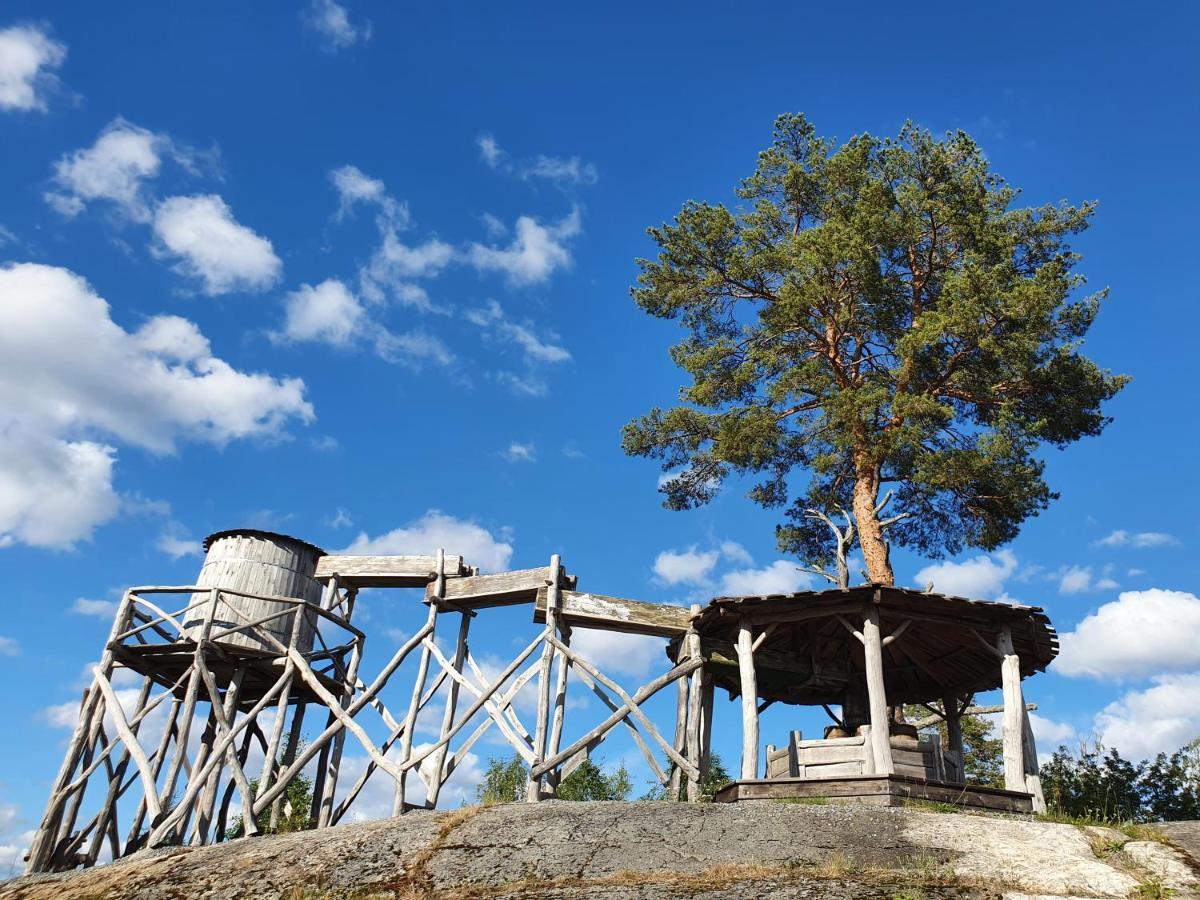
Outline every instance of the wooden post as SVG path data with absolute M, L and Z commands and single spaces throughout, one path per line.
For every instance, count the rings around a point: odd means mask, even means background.
M 191 842 L 193 846 L 206 844 L 208 832 L 212 821 L 223 766 L 219 763 L 214 770 L 199 800 L 197 820 Z M 217 726 L 223 718 L 231 723 L 237 714 L 238 702 L 245 669 L 240 668 L 235 671 L 227 688 L 223 699 L 218 695 L 210 696 L 213 708 Z M 230 746 L 224 755 L 231 765 L 236 763 L 236 749 Z M 253 824 L 248 819 L 245 823 L 248 833 L 253 831 Z M 217 705 L 221 704 L 221 713 L 217 712 Z M 218 729 L 214 726 L 214 740 Z M 216 682 L 210 682 L 214 687 Z
M 1023 705 L 1022 709 L 1023 723 L 1023 752 L 1026 789 L 1031 794 L 1034 813 L 1046 813 L 1046 804 L 1040 780 L 1040 772 L 1034 736 L 1028 714 L 1028 709 Z
M 1002 690 L 1004 703 L 1003 724 L 1003 749 L 1005 780 L 1005 788 L 1011 791 L 1026 792 L 1024 753 L 1024 702 L 1022 694 L 1019 656 L 1014 651 L 1010 626 L 1001 627 L 996 644 L 996 648 L 1001 657 Z
M 569 660 L 563 653 L 556 651 L 557 666 L 554 699 L 553 717 L 551 722 L 547 755 L 552 756 L 558 754 L 561 744 L 562 733 L 565 723 L 565 711 L 569 669 Z M 547 780 L 551 795 L 556 795 L 562 770 L 555 770 Z M 564 644 L 570 645 L 571 629 L 564 621 L 559 621 L 560 637 Z
M 682 678 L 676 682 L 676 697 L 675 728 L 672 747 L 679 754 L 686 752 L 687 719 L 689 692 L 689 679 Z M 670 800 L 677 801 L 681 800 L 682 780 L 682 769 L 677 765 L 672 764 L 668 789 Z M 675 657 L 676 665 L 686 661 L 689 649 L 688 642 L 684 636 L 680 641 Z
M 752 623 L 744 615 L 739 622 L 738 644 L 737 648 L 740 674 L 743 735 L 743 748 L 741 764 L 741 780 L 757 779 L 759 768 L 759 725 L 757 705 L 757 685 L 755 667 L 753 657 L 753 644 Z
M 541 798 L 541 777 L 533 776 L 533 769 L 546 758 L 546 743 L 550 711 L 550 680 L 554 649 L 552 642 L 547 640 L 542 653 L 539 675 L 539 692 L 533 750 L 534 758 L 526 788 L 526 802 L 538 802 Z M 560 576 L 560 556 L 554 553 L 551 558 L 547 592 L 546 621 L 549 637 L 557 634 L 560 601 L 558 584 Z
M 410 759 L 416 722 L 420 707 L 420 701 L 429 667 L 430 652 L 427 646 L 423 645 L 408 712 L 405 721 L 405 729 L 401 742 L 401 766 Z M 434 597 L 428 600 L 429 610 L 426 627 L 428 633 L 427 637 L 432 641 L 440 608 L 440 599 L 445 593 L 445 553 L 443 547 L 437 550 L 437 564 Z M 397 782 L 394 796 L 393 815 L 402 815 L 405 810 L 405 798 L 407 769 L 403 769 Z
M 707 780 L 711 767 L 711 743 L 714 697 L 714 687 L 711 675 L 701 668 L 702 677 L 701 686 L 701 739 L 700 778 L 702 783 Z
M 298 696 L 292 714 L 289 732 L 281 764 L 281 776 L 294 761 L 299 744 L 306 705 L 303 701 L 302 696 Z M 272 803 L 269 824 L 269 829 L 273 832 L 278 830 L 285 794 L 281 792 Z M 263 788 L 264 793 L 269 788 Z
M 701 681 L 703 677 L 703 669 L 697 669 L 688 678 L 687 730 L 686 737 L 687 760 L 699 771 L 701 756 Z M 688 658 L 699 659 L 701 655 L 700 638 L 694 627 L 695 617 L 700 614 L 700 604 L 691 604 L 692 623 L 684 639 L 688 648 Z M 697 802 L 700 798 L 700 783 L 698 777 L 694 778 L 689 775 L 687 786 L 687 798 L 689 802 Z
M 461 619 L 456 644 L 456 649 L 453 664 L 455 671 L 462 673 L 468 650 L 468 637 L 471 619 L 475 613 L 464 609 L 461 613 Z M 429 788 L 428 806 L 436 807 L 444 779 L 445 759 L 449 748 L 447 743 L 434 756 L 433 781 Z M 448 691 L 439 738 L 444 738 L 452 726 L 456 712 L 460 683 L 452 678 Z
M 875 773 L 881 775 L 891 775 L 894 771 L 891 751 L 888 710 L 883 673 L 882 641 L 878 608 L 874 603 L 868 605 L 865 611 L 862 631 L 866 680 L 871 729 L 870 733 L 871 749 Z
M 965 773 L 963 769 L 963 737 L 960 712 L 959 697 L 953 694 L 947 694 L 942 700 L 947 731 L 947 750 L 953 763 L 953 772 L 948 772 L 948 777 L 956 783 L 965 783 Z

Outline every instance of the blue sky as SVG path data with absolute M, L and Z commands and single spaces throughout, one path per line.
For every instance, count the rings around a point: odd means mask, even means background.
M 666 354 L 677 327 L 644 316 L 628 297 L 637 257 L 653 252 L 644 228 L 670 218 L 687 198 L 729 202 L 781 111 L 804 111 L 825 135 L 894 134 L 907 118 L 936 131 L 966 128 L 1028 202 L 1100 200 L 1093 228 L 1076 243 L 1091 285 L 1113 291 L 1086 345 L 1093 358 L 1135 380 L 1109 407 L 1115 420 L 1103 436 L 1048 455 L 1048 481 L 1063 496 L 1003 551 L 937 564 L 897 551 L 900 581 L 1046 606 L 1061 634 L 1076 633 L 1070 662 L 1031 682 L 1042 751 L 1096 733 L 1134 757 L 1177 746 L 1200 732 L 1200 632 L 1192 462 L 1199 433 L 1188 344 L 1200 325 L 1188 242 L 1196 191 L 1197 13 L 1189 5 L 1021 4 L 986 9 L 936 4 L 899 23 L 893 5 L 844 13 L 785 5 L 533 6 L 27 3 L 0 9 L 0 572 L 8 589 L 0 661 L 6 718 L 23 736 L 0 747 L 0 843 L 16 846 L 39 812 L 65 738 L 61 705 L 79 696 L 83 667 L 99 653 L 111 604 L 126 584 L 189 582 L 198 568 L 197 541 L 210 531 L 244 524 L 285 530 L 331 549 L 428 550 L 438 541 L 488 567 L 541 565 L 555 551 L 588 590 L 685 603 L 723 592 L 804 585 L 773 549 L 773 516 L 752 506 L 735 484 L 703 510 L 676 514 L 660 509 L 655 465 L 621 454 L 619 427 L 655 404 L 670 404 L 681 381 Z M 365 621 L 380 649 L 424 613 L 404 594 L 365 597 Z M 594 650 L 632 684 L 659 665 L 657 647 L 597 644 Z M 498 660 L 531 626 L 514 613 L 481 641 Z M 788 726 L 820 723 L 771 711 L 763 738 L 780 744 Z M 734 715 L 727 710 L 716 748 L 736 765 Z M 611 763 L 630 749 L 617 738 L 603 750 Z

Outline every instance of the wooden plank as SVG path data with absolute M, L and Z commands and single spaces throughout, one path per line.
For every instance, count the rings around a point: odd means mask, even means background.
M 632 600 L 596 594 L 562 590 L 560 594 L 562 619 L 570 626 L 590 627 L 635 634 L 674 637 L 686 633 L 691 619 L 691 613 L 683 607 Z M 533 621 L 540 623 L 545 622 L 547 589 L 543 586 L 538 592 Z
M 883 777 L 871 775 L 820 780 L 790 779 L 760 780 L 743 780 L 726 785 L 714 797 L 715 802 L 730 802 L 819 797 L 837 801 L 883 805 L 903 805 L 907 799 L 949 803 L 964 807 L 1025 814 L 1032 812 L 1032 804 L 1028 794 L 980 787 L 968 787 L 900 776 Z
M 436 578 L 438 561 L 436 556 L 382 556 L 326 555 L 317 559 L 315 579 L 324 583 L 336 575 L 341 586 L 358 588 L 381 587 L 424 587 Z M 446 574 L 451 577 L 466 575 L 463 556 L 445 555 Z
M 477 609 L 536 602 L 539 590 L 546 587 L 551 576 L 551 568 L 547 566 L 482 575 L 472 575 L 446 580 L 445 599 L 457 607 Z M 560 588 L 574 589 L 578 577 L 569 575 L 560 567 L 558 582 Z M 427 590 L 427 597 L 433 596 L 432 585 Z
M 864 774 L 864 762 L 860 759 L 851 761 L 817 764 L 805 763 L 806 778 L 811 779 L 832 778 L 836 777 L 860 775 Z
M 865 754 L 870 752 L 869 748 L 865 748 L 861 746 L 801 747 L 797 749 L 798 762 L 808 766 L 855 761 L 853 762 L 862 762 Z

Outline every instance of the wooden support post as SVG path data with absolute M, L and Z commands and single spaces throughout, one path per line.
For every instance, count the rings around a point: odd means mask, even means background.
M 948 694 L 942 699 L 944 715 L 947 731 L 947 751 L 953 766 L 953 771 L 947 771 L 948 779 L 956 783 L 965 783 L 965 774 L 963 766 L 963 736 L 961 724 L 959 697 L 953 694 Z
M 551 641 L 547 640 L 542 653 L 539 675 L 539 691 L 533 751 L 534 757 L 526 787 L 526 802 L 538 802 L 541 798 L 542 777 L 533 775 L 532 770 L 545 759 L 551 698 L 550 691 L 551 668 L 555 651 Z M 560 556 L 554 553 L 551 558 L 547 590 L 546 623 L 550 637 L 558 633 L 559 603 Z
M 876 775 L 891 775 L 894 771 L 890 741 L 888 708 L 884 683 L 881 634 L 878 607 L 873 603 L 868 605 L 864 613 L 862 633 L 863 641 L 865 670 L 871 730 L 871 751 Z
M 405 729 L 401 742 L 400 762 L 402 767 L 411 758 L 416 721 L 420 707 L 420 700 L 429 668 L 430 652 L 427 645 L 423 645 L 408 712 L 405 719 Z M 429 609 L 426 628 L 428 639 L 434 640 L 437 617 L 440 611 L 440 599 L 445 594 L 445 549 L 439 548 L 437 552 L 437 566 L 434 585 L 434 597 L 428 600 Z M 393 815 L 402 815 L 405 810 L 405 800 L 407 769 L 403 769 L 396 784 L 394 796 Z
M 1040 771 L 1034 737 L 1027 708 L 1022 707 L 1023 723 L 1023 752 L 1026 790 L 1032 795 L 1033 813 L 1045 813 L 1047 808 L 1040 779 Z
M 707 780 L 711 767 L 711 745 L 714 698 L 714 685 L 711 677 L 703 668 L 699 670 L 702 676 L 701 687 L 701 738 L 700 779 L 703 784 Z
M 757 682 L 752 648 L 753 644 L 752 624 L 745 616 L 739 620 L 738 650 L 743 728 L 743 748 L 741 764 L 741 780 L 757 779 L 759 768 L 759 725 L 757 705 Z
M 676 730 L 671 745 L 678 754 L 683 754 L 688 748 L 688 679 L 680 678 L 676 684 Z M 667 799 L 676 800 L 682 798 L 683 782 L 683 769 L 671 764 L 671 784 L 666 789 L 671 792 Z M 688 641 L 684 638 L 679 643 L 679 648 L 676 653 L 676 666 L 688 659 Z
M 1020 661 L 1014 650 L 1010 628 L 1004 625 L 997 636 L 996 649 L 1001 658 L 1002 687 L 1004 706 L 1002 734 L 1005 783 L 1006 790 L 1026 792 L 1025 777 L 1023 726 L 1023 709 L 1024 705 L 1020 680 Z
M 462 610 L 453 663 L 454 670 L 461 674 L 467 657 L 469 628 L 474 613 L 467 610 Z M 428 787 L 428 805 L 432 808 L 436 807 L 442 786 L 446 778 L 443 770 L 448 749 L 448 743 L 434 755 L 434 764 L 431 768 L 433 775 L 433 781 Z M 451 679 L 445 704 L 439 738 L 443 738 L 449 733 L 455 717 L 460 686 L 458 681 Z
M 172 699 L 171 705 L 155 755 L 155 762 L 153 772 L 156 783 L 166 760 L 166 756 L 170 741 L 177 728 L 177 722 L 179 711 L 182 701 L 177 697 Z M 138 841 L 147 809 L 148 796 L 143 796 L 139 801 L 126 840 L 126 854 L 140 848 Z
M 226 722 L 232 723 L 237 713 L 239 696 L 246 669 L 238 668 L 234 673 L 222 699 L 219 695 L 216 683 L 202 668 L 202 675 L 209 690 L 218 732 L 228 730 L 224 727 Z M 223 766 L 218 762 L 199 800 L 197 819 L 191 842 L 193 846 L 208 844 L 208 833 L 212 822 Z M 230 765 L 231 773 L 237 771 L 236 749 L 231 746 L 225 751 L 225 759 Z M 256 832 L 252 819 L 248 818 L 245 822 L 248 835 Z
M 703 676 L 703 669 L 696 669 L 688 678 L 688 697 L 686 747 L 688 762 L 696 769 L 696 777 L 689 776 L 687 784 L 687 798 L 689 802 L 697 802 L 700 798 L 699 770 L 701 755 L 701 683 Z M 687 643 L 689 659 L 699 659 L 701 655 L 700 637 L 693 624 L 683 640 Z M 692 604 L 690 608 L 693 623 L 700 612 L 700 604 Z
M 553 695 L 553 716 L 551 721 L 547 755 L 552 756 L 560 751 L 562 733 L 565 723 L 566 696 L 568 683 L 569 661 L 564 654 L 556 650 L 555 656 L 557 667 L 555 671 L 556 680 Z M 551 796 L 556 795 L 561 775 L 561 771 L 555 771 L 546 779 Z M 569 646 L 571 634 L 571 627 L 561 620 L 558 623 L 561 641 Z
M 346 737 L 346 730 L 344 729 L 335 736 L 329 753 L 318 815 L 317 827 L 326 827 L 330 824 L 341 761 Z M 362 645 L 361 641 L 356 639 L 350 652 L 350 660 L 345 672 L 345 681 L 340 701 L 341 709 L 345 710 L 353 699 L 359 666 L 361 661 Z

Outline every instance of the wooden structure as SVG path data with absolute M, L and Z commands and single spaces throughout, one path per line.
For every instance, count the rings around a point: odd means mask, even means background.
M 783 752 L 767 748 L 766 781 L 795 785 L 798 797 L 822 789 L 801 782 L 819 782 L 832 790 L 830 779 L 897 776 L 959 790 L 965 804 L 973 802 L 970 792 L 963 794 L 961 717 L 975 692 L 1003 688 L 1005 785 L 1013 805 L 1044 809 L 1034 745 L 1020 680 L 1045 668 L 1057 653 L 1057 636 L 1040 608 L 978 601 L 888 586 L 869 584 L 846 589 L 784 595 L 716 598 L 693 623 L 713 682 L 741 700 L 743 715 L 743 751 L 740 781 L 718 793 L 717 800 L 747 799 L 762 792 L 759 755 L 759 713 L 774 702 L 824 707 L 834 721 L 823 740 L 804 741 L 795 732 Z M 920 704 L 947 723 L 948 747 L 898 719 L 889 711 L 905 704 Z M 774 795 L 785 788 L 776 786 L 766 793 Z
M 1041 610 L 872 585 L 783 596 L 722 598 L 687 608 L 583 592 L 555 555 L 545 567 L 484 574 L 452 554 L 385 556 L 330 555 L 298 539 L 252 529 L 213 534 L 197 585 L 129 588 L 122 600 L 28 857 L 28 872 L 63 870 L 148 847 L 225 840 L 237 815 L 247 836 L 273 829 L 288 812 L 288 789 L 300 776 L 312 780 L 311 828 L 335 825 L 347 815 L 372 777 L 386 777 L 394 814 L 436 807 L 443 786 L 492 726 L 528 766 L 527 801 L 544 799 L 615 730 L 626 729 L 668 797 L 698 801 L 709 764 L 715 688 L 740 701 L 744 747 L 740 779 L 717 794 L 717 800 L 748 800 L 776 796 L 830 796 L 888 803 L 903 795 L 963 801 L 960 717 L 972 692 L 1003 686 L 1006 791 L 975 792 L 976 805 L 1019 810 L 1040 804 L 1036 759 L 1019 680 L 1044 668 L 1057 652 L 1055 635 Z M 570 644 L 577 627 L 667 638 L 663 672 L 629 691 Z M 424 617 L 410 638 L 366 664 L 366 635 L 351 622 L 360 589 L 419 589 L 397 597 Z M 497 673 L 486 674 L 471 649 L 472 622 L 490 609 L 529 605 L 534 625 L 532 639 Z M 841 707 L 833 731 L 820 741 L 792 734 L 785 749 L 767 748 L 765 773 L 760 763 L 759 712 L 777 702 Z M 888 704 L 921 703 L 948 722 L 948 748 L 891 719 Z M 567 690 L 576 682 L 600 699 L 601 719 L 589 725 L 578 711 L 567 728 Z M 675 728 L 664 734 L 645 710 L 646 701 L 675 684 Z M 351 784 L 340 779 L 347 740 L 356 742 L 368 759 Z M 514 703 L 524 687 L 536 688 L 535 720 L 527 728 Z M 383 695 L 389 684 L 405 704 L 393 714 Z M 452 644 L 436 638 L 447 615 L 454 626 Z M 415 744 L 418 729 L 437 738 Z

